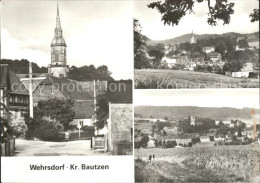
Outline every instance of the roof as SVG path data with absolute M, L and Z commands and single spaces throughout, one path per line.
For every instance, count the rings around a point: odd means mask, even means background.
M 186 135 L 174 135 L 160 136 L 156 137 L 157 140 L 162 140 L 177 139 L 189 139 L 193 138 L 189 135 L 185 134 Z
M 10 79 L 8 65 L 6 64 L 0 64 L 0 77 L 1 75 L 0 80 L 0 87 L 7 87 L 7 90 L 11 89 L 10 88 Z
M 0 86 L 3 87 L 7 87 L 8 91 L 9 89 L 11 93 L 22 94 L 28 94 L 28 90 L 26 88 L 16 75 L 10 70 L 9 69 L 7 64 L 1 64 L 1 69 L 0 73 L 1 75 L 0 82 Z
M 216 138 L 225 138 L 225 135 L 223 134 L 219 134 L 214 137 Z
M 29 92 L 28 91 L 24 85 L 19 79 L 13 72 L 9 72 L 10 78 L 11 89 L 11 93 L 21 94 L 25 94 L 29 95 Z
M 212 56 L 219 56 L 221 54 L 217 52 L 212 52 L 207 55 Z
M 32 76 L 32 78 L 45 77 L 46 77 L 50 74 L 46 73 L 33 73 Z M 16 76 L 20 79 L 25 78 L 29 78 L 29 74 L 16 74 Z
M 87 92 L 89 91 L 84 90 L 81 85 L 79 85 L 77 81 L 67 79 L 63 78 L 58 78 L 50 75 L 44 79 L 39 85 L 52 85 L 56 88 L 54 89 L 59 89 L 59 91 L 63 94 L 65 98 L 71 98 L 77 100 L 93 100 L 93 97 Z
M 40 77 L 36 78 L 32 78 L 32 89 L 34 93 L 35 90 L 38 86 L 46 77 Z M 23 84 L 28 91 L 29 89 L 29 78 L 22 78 L 20 79 Z
M 207 136 L 201 136 L 200 139 L 209 139 L 209 137 Z
M 241 70 L 241 72 L 253 72 L 253 63 L 246 63 L 245 65 Z
M 132 80 L 121 80 L 119 81 L 110 81 L 109 80 L 107 89 L 108 97 L 109 102 L 114 103 L 132 103 Z
M 81 85 L 81 87 L 86 89 L 91 96 L 94 97 L 94 81 L 81 81 L 77 83 L 80 85 Z M 97 96 L 100 95 L 104 94 L 107 90 L 107 81 L 99 81 L 99 80 L 95 82 L 96 86 L 96 94 Z
M 90 119 L 92 116 L 94 112 L 94 105 L 93 100 L 86 100 L 84 101 L 75 101 L 73 108 L 73 110 L 75 113 L 74 119 Z

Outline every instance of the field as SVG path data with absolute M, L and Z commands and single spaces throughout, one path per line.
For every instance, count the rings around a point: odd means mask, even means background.
M 172 88 L 176 89 L 197 88 L 259 88 L 259 79 L 253 78 L 234 78 L 227 76 L 218 74 L 189 71 L 177 70 L 166 70 L 146 69 L 141 70 L 135 70 L 135 88 L 140 89 L 150 89 L 148 88 L 156 89 L 154 88 L 161 89 L 167 89 Z
M 156 148 L 146 149 L 135 149 L 135 178 L 136 182 L 213 182 L 245 182 L 260 183 L 260 177 L 259 165 L 260 155 L 260 144 L 252 144 L 245 146 L 196 146 L 189 148 L 182 148 L 160 149 Z M 155 155 L 155 160 L 150 162 L 148 161 L 148 157 L 151 153 Z

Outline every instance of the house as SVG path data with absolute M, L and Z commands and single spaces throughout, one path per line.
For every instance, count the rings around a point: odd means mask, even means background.
M 11 114 L 10 117 L 7 113 L 1 104 L 1 116 L 5 116 L 9 119 L 11 123 L 19 121 L 24 121 L 24 117 L 29 115 L 29 93 L 28 91 L 23 84 L 15 74 L 11 71 L 9 69 L 7 64 L 1 64 L 1 83 L 0 87 L 1 91 L 1 103 L 8 107 Z
M 42 100 L 47 100 L 56 98 L 61 99 L 72 99 L 74 100 L 74 104 L 73 109 L 75 113 L 74 119 L 71 123 L 70 121 L 70 125 L 76 125 L 80 124 L 84 126 L 84 125 L 93 126 L 94 103 L 94 99 L 91 95 L 91 89 L 84 89 L 81 84 L 80 85 L 77 81 L 71 80 L 64 78 L 59 78 L 49 75 L 48 76 L 35 86 L 33 93 L 34 106 L 37 106 L 39 101 Z M 25 82 L 26 80 L 21 80 Z
M 73 106 L 73 111 L 75 111 L 75 115 L 72 122 L 69 123 L 69 125 L 78 125 L 80 124 L 82 126 L 93 126 L 94 120 L 94 105 L 93 100 L 80 100 L 75 102 Z
M 176 64 L 176 58 L 172 57 L 166 57 L 166 56 L 162 58 L 162 62 L 163 60 L 167 65 L 169 68 L 170 68 Z
M 109 105 L 109 117 L 107 121 L 108 132 L 107 137 L 108 135 L 108 150 L 113 152 L 115 154 L 119 154 L 123 153 L 127 151 L 132 154 L 131 147 L 132 147 L 133 125 L 133 121 L 132 88 L 132 80 L 121 80 L 119 81 L 112 81 L 108 82 L 108 89 L 107 93 Z M 118 151 L 120 148 L 122 151 Z
M 208 55 L 210 59 L 213 63 L 216 63 L 221 61 L 221 54 L 217 52 L 210 52 Z
M 215 135 L 214 138 L 215 141 L 221 142 L 225 141 L 225 135 L 221 134 L 217 134 L 219 135 Z
M 155 140 L 151 139 L 150 139 L 147 144 L 147 147 L 150 148 L 154 148 L 155 146 Z
M 171 135 L 177 135 L 179 132 L 179 127 L 177 126 L 173 126 L 175 127 L 164 127 L 164 132 L 165 130 L 166 134 Z
M 241 71 L 236 72 L 232 72 L 231 75 L 233 77 L 242 78 L 240 77 L 247 78 L 248 78 L 250 73 L 253 73 L 254 71 L 253 67 L 253 63 L 246 63 L 245 65 L 241 70 Z
M 192 142 L 192 138 L 188 135 L 187 134 L 185 135 L 175 135 L 159 136 L 158 135 L 157 140 L 160 141 L 168 142 L 169 141 L 176 141 L 177 145 L 181 144 L 183 145 L 187 145 Z
M 210 142 L 210 137 L 208 136 L 201 136 L 200 139 L 201 142 Z
M 213 128 L 209 129 L 209 132 L 212 133 L 216 133 L 217 131 L 217 129 L 216 128 Z
M 9 118 L 9 114 L 7 109 L 9 108 L 9 97 L 8 93 L 9 93 L 11 87 L 10 82 L 10 78 L 8 66 L 7 64 L 1 64 L 0 67 L 0 86 L 0 116 L 3 118 L 8 120 Z
M 255 49 L 259 49 L 259 41 L 255 41 L 251 42 L 248 42 L 249 47 Z
M 216 47 L 203 47 L 203 51 L 208 54 L 209 53 L 214 52 L 215 48 Z

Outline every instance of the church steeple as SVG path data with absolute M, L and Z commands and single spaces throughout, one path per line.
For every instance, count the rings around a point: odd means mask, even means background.
M 59 7 L 57 2 L 57 9 L 56 22 L 56 26 L 54 32 L 54 37 L 51 44 L 51 63 L 49 69 L 49 73 L 54 76 L 57 77 L 66 77 L 67 75 L 68 70 L 67 61 L 67 55 L 66 48 L 67 46 L 62 34 L 62 30 L 60 20 Z
M 56 24 L 55 33 L 55 37 L 62 37 L 62 32 L 60 20 L 59 11 L 59 7 L 57 2 L 57 9 Z
M 191 42 L 190 40 L 191 44 L 195 43 L 195 39 L 194 34 L 192 29 L 191 38 Z

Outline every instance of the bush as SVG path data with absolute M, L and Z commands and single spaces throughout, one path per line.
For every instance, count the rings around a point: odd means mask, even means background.
M 164 143 L 163 147 L 166 148 L 173 148 L 177 145 L 176 141 L 166 141 L 168 142 Z
M 40 140 L 49 141 L 60 141 L 62 140 L 59 134 L 59 132 L 63 131 L 64 128 L 63 125 L 53 120 L 39 119 L 37 121 L 37 125 L 35 129 L 34 130 L 34 136 L 40 139 Z
M 83 130 L 85 132 L 91 133 L 89 134 L 92 136 L 94 136 L 94 132 L 95 130 L 94 126 L 84 126 L 80 129 Z
M 13 119 L 10 125 L 12 128 L 13 135 L 15 135 L 17 137 L 24 137 L 26 135 L 27 129 L 28 129 L 26 123 L 25 125 L 25 121 L 21 118 L 17 118 L 19 119 Z

